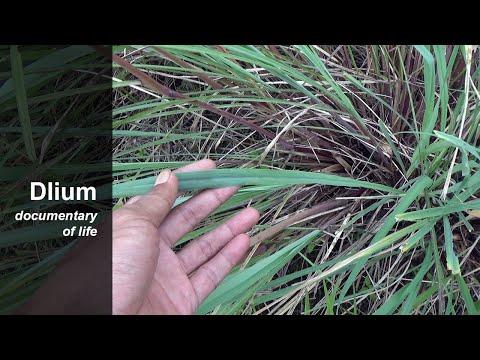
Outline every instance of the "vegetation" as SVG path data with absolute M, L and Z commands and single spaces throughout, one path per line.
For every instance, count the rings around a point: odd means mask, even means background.
M 29 203 L 18 190 L 24 188 L 33 174 L 38 181 L 61 181 L 66 186 L 88 182 L 107 183 L 97 193 L 108 202 L 111 198 L 109 146 L 100 149 L 94 138 L 105 129 L 90 126 L 99 119 L 111 118 L 112 114 L 91 95 L 107 89 L 102 79 L 113 85 L 113 194 L 115 208 L 120 206 L 130 197 L 150 190 L 154 178 L 164 167 L 173 169 L 207 157 L 217 162 L 217 170 L 179 175 L 180 185 L 186 192 L 177 200 L 177 204 L 189 198 L 194 191 L 215 186 L 242 185 L 241 190 L 178 243 L 178 247 L 221 224 L 242 207 L 253 206 L 262 214 L 259 224 L 251 231 L 252 247 L 250 254 L 199 308 L 198 314 L 476 314 L 480 312 L 480 139 L 479 51 L 473 46 L 186 46 L 161 45 L 157 46 L 113 46 L 113 82 L 105 64 L 98 65 L 98 53 L 90 47 L 0 47 L 0 181 L 3 181 L 0 200 L 0 312 L 10 312 L 26 300 L 73 244 L 57 234 L 63 223 L 19 224 L 12 218 L 15 211 L 52 209 L 52 203 Z M 109 206 L 89 205 L 104 213 Z
M 111 184 L 111 93 L 111 64 L 89 46 L 0 46 L 0 313 L 10 313 L 27 300 L 75 243 L 75 237 L 63 237 L 62 230 L 68 226 L 81 224 L 62 221 L 49 222 L 39 221 L 17 221 L 14 214 L 21 212 L 96 212 L 102 217 L 111 207 L 111 201 L 63 204 L 58 201 L 30 201 L 30 185 L 31 181 L 48 182 L 59 182 L 64 186 L 75 186 Z
M 180 175 L 180 186 L 185 190 L 231 185 L 246 185 L 229 201 L 180 242 L 178 246 L 217 226 L 243 206 L 252 205 L 262 213 L 261 221 L 251 233 L 253 246 L 250 255 L 201 306 L 199 313 L 236 314 L 474 314 L 480 310 L 480 210 L 480 157 L 479 56 L 474 46 L 168 46 L 114 46 L 114 82 L 116 86 L 114 108 L 114 194 L 120 206 L 127 197 L 143 193 L 152 187 L 155 174 L 164 168 L 174 168 L 204 158 L 215 159 L 219 170 Z M 266 250 L 260 256 L 251 256 L 260 246 Z M 186 193 L 178 202 L 188 199 L 190 193 Z

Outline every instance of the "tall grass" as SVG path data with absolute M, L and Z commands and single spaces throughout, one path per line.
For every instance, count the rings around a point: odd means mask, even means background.
M 236 184 L 243 188 L 179 243 L 178 247 L 221 224 L 242 207 L 255 206 L 263 216 L 252 232 L 252 252 L 199 308 L 201 314 L 472 314 L 480 312 L 480 172 L 480 134 L 479 53 L 474 46 L 324 46 L 144 45 L 115 47 L 113 80 L 114 204 L 119 208 L 127 198 L 150 190 L 154 178 L 163 168 L 175 168 L 207 157 L 215 161 L 219 170 L 180 175 L 180 184 L 185 193 L 175 202 L 179 205 L 199 189 Z M 94 176 L 101 178 L 106 164 L 82 164 L 88 156 L 87 146 L 63 147 L 63 139 L 86 139 L 102 130 L 80 126 L 85 113 L 101 117 L 95 103 L 83 99 L 106 86 L 88 81 L 90 75 L 104 76 L 104 69 L 93 66 L 96 54 L 91 47 L 73 47 L 25 49 L 0 47 L 0 52 L 11 66 L 0 74 L 0 180 L 5 182 L 0 200 L 3 221 L 0 227 L 0 312 L 10 312 L 27 299 L 72 245 L 55 235 L 64 224 L 25 224 L 20 230 L 11 217 L 16 211 L 35 208 L 14 190 L 25 185 L 28 175 L 66 180 L 73 184 Z M 43 121 L 53 108 L 59 109 L 55 122 L 65 113 L 71 114 L 59 127 Z M 46 210 L 55 204 L 36 202 L 35 206 Z M 252 256 L 260 245 L 268 249 L 259 256 Z M 72 70 L 76 77 L 58 81 Z M 98 193 L 108 198 L 108 186 Z
M 476 209 L 480 209 L 479 146 L 479 57 L 475 46 L 185 46 L 161 45 L 156 46 L 119 46 L 114 49 L 114 82 L 122 87 L 116 89 L 114 118 L 114 193 L 119 207 L 127 197 L 143 193 L 152 187 L 154 176 L 163 168 L 173 168 L 207 157 L 217 161 L 218 171 L 193 173 L 179 179 L 184 190 L 192 191 L 215 186 L 244 185 L 241 191 L 181 241 L 179 245 L 217 226 L 243 206 L 250 205 L 260 210 L 262 218 L 251 234 L 255 239 L 252 254 L 261 243 L 269 248 L 261 256 L 249 256 L 200 307 L 199 313 L 232 314 L 469 314 L 479 312 L 480 223 Z M 335 211 L 322 211 L 317 205 L 329 201 L 339 201 Z M 192 192 L 187 192 L 177 203 L 184 201 Z

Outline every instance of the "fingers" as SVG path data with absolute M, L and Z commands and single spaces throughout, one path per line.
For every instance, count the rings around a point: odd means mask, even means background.
M 250 243 L 249 237 L 243 233 L 237 236 L 230 242 L 215 256 L 208 262 L 199 268 L 191 277 L 191 283 L 196 293 L 199 305 L 205 300 L 205 299 L 220 283 L 237 264 L 248 250 Z
M 205 159 L 186 165 L 175 170 L 175 173 L 180 172 L 200 171 L 201 170 L 215 169 L 217 167 L 216 166 L 215 162 L 209 159 Z
M 138 215 L 142 215 L 156 227 L 157 229 L 170 211 L 174 203 L 177 196 L 178 185 L 178 181 L 175 175 L 169 170 L 163 170 L 157 178 L 154 188 L 147 194 L 139 197 L 132 202 L 125 204 L 122 209 L 128 209 L 136 211 Z
M 213 230 L 190 243 L 177 254 L 184 267 L 187 274 L 189 274 L 195 270 L 201 265 L 207 262 L 235 237 L 250 230 L 259 220 L 259 214 L 257 210 L 253 208 L 246 208 Z
M 170 246 L 174 246 L 177 241 L 190 232 L 203 220 L 238 191 L 239 187 L 230 187 L 226 188 L 222 188 L 205 190 L 199 193 L 195 196 L 174 208 L 168 215 L 159 228 L 159 234 L 161 238 L 167 242 Z
M 131 198 L 124 203 L 126 204 L 132 204 L 134 203 L 142 197 L 140 196 L 135 196 Z
M 192 171 L 197 171 L 204 170 L 213 169 L 217 168 L 215 162 L 209 159 L 204 159 L 199 161 L 198 161 L 179 168 L 178 169 L 174 171 L 174 173 L 178 173 Z M 142 196 L 135 196 L 131 198 L 124 204 L 132 204 L 139 200 Z M 177 194 L 181 196 L 181 193 Z

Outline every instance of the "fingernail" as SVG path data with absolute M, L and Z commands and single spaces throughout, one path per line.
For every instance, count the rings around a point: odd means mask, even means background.
M 156 185 L 164 183 L 166 183 L 169 179 L 171 175 L 171 171 L 170 169 L 166 169 L 162 171 L 157 178 L 155 184 Z

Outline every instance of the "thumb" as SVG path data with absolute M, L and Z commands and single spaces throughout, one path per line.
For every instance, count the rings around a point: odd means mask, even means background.
M 162 171 L 157 178 L 153 189 L 148 193 L 140 197 L 134 202 L 130 204 L 127 204 L 123 207 L 128 207 L 131 209 L 136 209 L 149 219 L 148 220 L 156 227 L 160 225 L 173 206 L 178 193 L 178 178 L 168 169 Z

